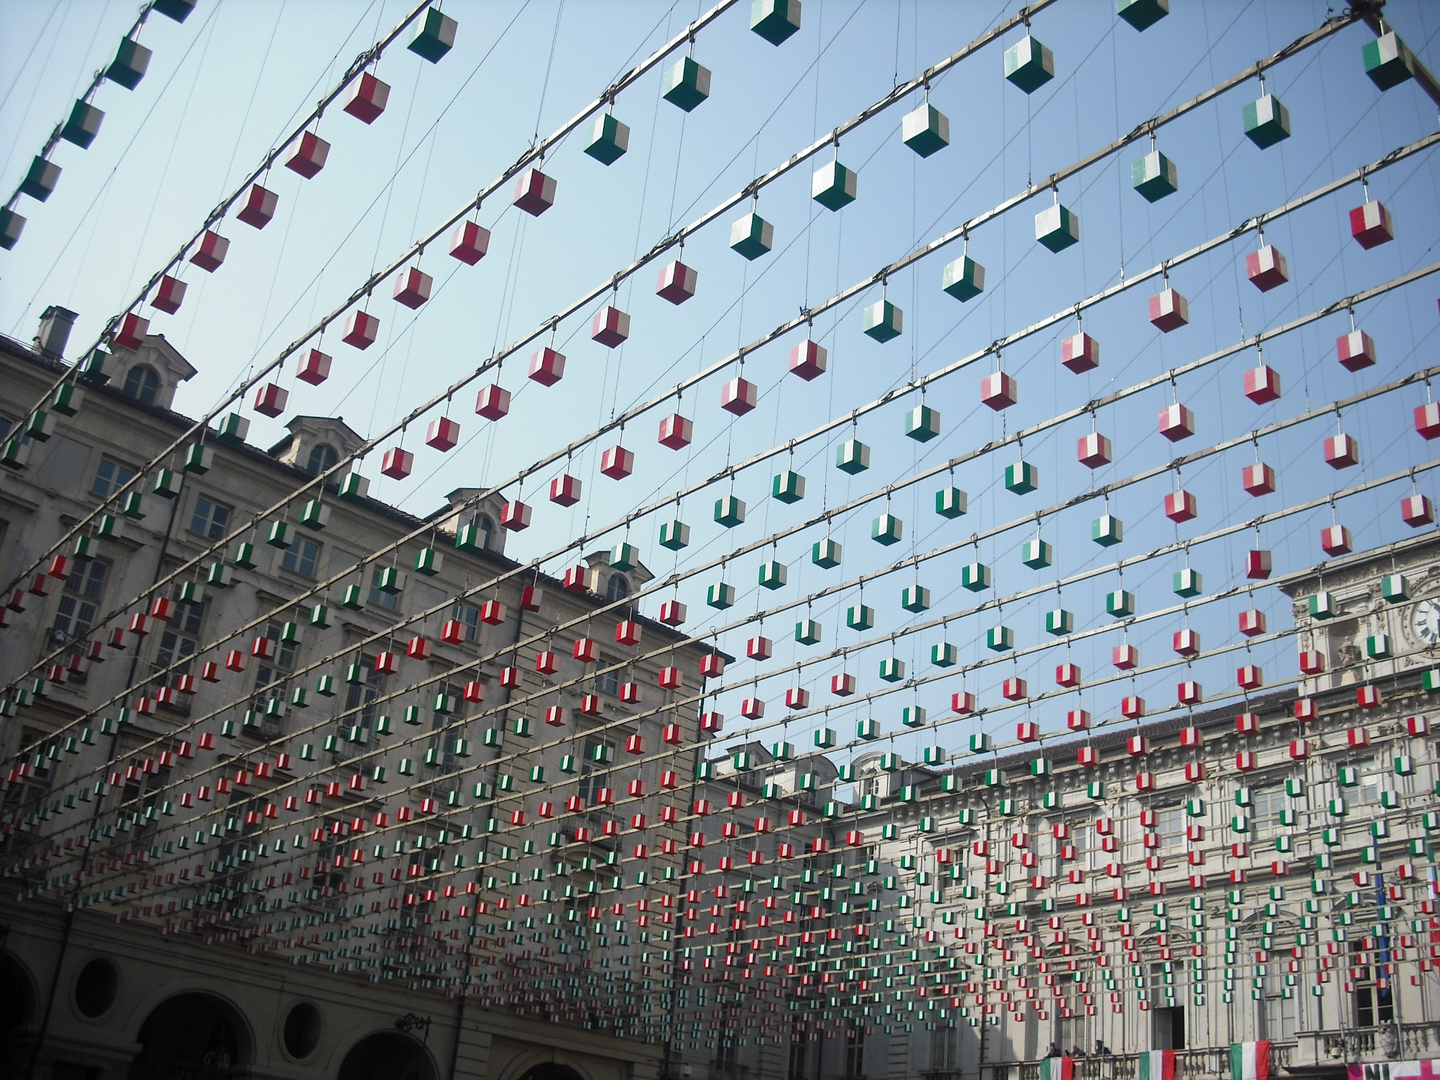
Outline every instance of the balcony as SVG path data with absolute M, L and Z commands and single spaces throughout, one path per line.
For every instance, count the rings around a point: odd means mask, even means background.
M 1373 1027 L 1301 1032 L 1297 1036 L 1297 1069 L 1315 1070 L 1349 1063 L 1396 1060 L 1420 1060 L 1440 1057 L 1440 1020 L 1396 1024 L 1388 1023 Z
M 1220 1047 L 1182 1049 L 1176 1051 L 1178 1077 L 1183 1080 L 1227 1080 L 1231 1076 L 1229 1045 Z M 1074 1059 L 1074 1080 L 1135 1080 L 1138 1076 L 1138 1054 L 1113 1054 L 1099 1057 L 1082 1057 Z M 1036 1061 L 980 1066 L 980 1080 L 1039 1080 L 1040 1064 Z M 1278 1076 L 1282 1071 L 1290 1069 L 1297 1044 L 1272 1042 L 1270 1052 L 1271 1076 Z M 959 1070 L 947 1070 L 934 1073 L 922 1073 L 924 1080 L 959 1080 Z

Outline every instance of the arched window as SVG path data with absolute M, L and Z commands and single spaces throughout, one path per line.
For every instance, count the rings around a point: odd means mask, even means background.
M 339 454 L 331 445 L 324 443 L 318 443 L 310 450 L 304 469 L 310 476 L 316 476 L 334 466 L 338 460 Z
M 491 549 L 494 527 L 492 520 L 486 516 L 482 515 L 476 520 L 483 538 L 483 547 L 487 550 Z
M 147 405 L 155 405 L 161 382 L 158 372 L 153 367 L 141 364 L 132 367 L 128 372 L 122 388 L 123 393 Z
M 624 575 L 617 572 L 610 575 L 606 590 L 606 599 L 612 601 L 622 599 L 628 596 L 631 591 L 629 583 Z

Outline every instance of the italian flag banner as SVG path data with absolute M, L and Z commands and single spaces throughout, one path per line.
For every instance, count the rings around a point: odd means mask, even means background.
M 1056 1057 L 1054 1058 L 1045 1058 L 1040 1061 L 1039 1080 L 1073 1080 L 1073 1073 L 1074 1059 L 1070 1057 Z
M 1176 1069 L 1176 1055 L 1174 1050 L 1153 1050 L 1139 1054 L 1139 1080 L 1177 1080 Z
M 1433 1080 L 1440 1075 L 1440 1060 L 1429 1059 L 1427 1060 L 1382 1062 L 1370 1064 L 1348 1064 L 1348 1080 Z
M 1269 1080 L 1269 1041 L 1233 1043 L 1230 1051 L 1231 1071 L 1231 1080 Z

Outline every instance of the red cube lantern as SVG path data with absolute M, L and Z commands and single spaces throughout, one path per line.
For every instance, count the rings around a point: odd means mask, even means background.
M 1276 490 L 1276 475 L 1274 469 L 1266 463 L 1255 463 L 1244 468 L 1242 472 L 1242 487 L 1249 495 L 1257 497 L 1272 493 Z
M 456 227 L 451 237 L 449 252 L 452 256 L 469 265 L 475 265 L 487 252 L 491 234 L 488 230 L 471 221 L 463 221 Z
M 1295 701 L 1293 710 L 1296 720 L 1303 722 L 1314 721 L 1318 716 L 1318 711 L 1313 699 L 1301 698 Z
M 1321 539 L 1321 545 L 1326 554 L 1334 557 L 1352 552 L 1352 539 L 1349 529 L 1342 525 L 1333 525 L 1322 530 Z
M 1138 666 L 1138 650 L 1132 645 L 1127 643 L 1115 646 L 1112 650 L 1112 665 L 1120 670 L 1130 670 Z
M 1360 371 L 1375 364 L 1377 358 L 1373 340 L 1365 331 L 1353 330 L 1336 338 L 1336 352 L 1339 363 L 1349 371 Z
M 1363 249 L 1370 249 L 1393 240 L 1394 236 L 1393 218 L 1387 208 L 1380 202 L 1368 201 L 1350 211 L 1349 219 L 1352 235 Z
M 1266 404 L 1281 397 L 1281 386 L 1280 375 L 1267 365 L 1262 364 L 1245 372 L 1243 383 L 1245 396 L 1257 404 Z
M 634 453 L 618 445 L 605 450 L 602 454 L 600 472 L 611 479 L 619 480 L 629 476 L 633 472 L 634 464 Z
M 413 659 L 425 660 L 429 659 L 431 652 L 431 646 L 426 638 L 417 636 L 411 639 L 407 647 L 407 656 Z
M 1289 757 L 1293 760 L 1303 761 L 1308 759 L 1310 755 L 1310 747 L 1308 741 L 1304 739 L 1297 739 L 1291 741 L 1289 745 Z
M 805 709 L 809 707 L 810 701 L 810 691 L 800 687 L 791 687 L 786 690 L 784 702 L 789 709 Z
M 1017 723 L 1016 734 L 1017 740 L 1021 742 L 1034 742 L 1039 740 L 1039 729 L 1038 724 L 1032 721 L 1022 721 Z
M 1188 407 L 1175 403 L 1159 411 L 1159 432 L 1169 441 L 1176 442 L 1192 436 L 1195 430 L 1195 421 L 1194 414 Z
M 1179 736 L 1180 746 L 1187 748 L 1197 748 L 1203 745 L 1203 734 L 1199 728 L 1194 726 L 1185 726 L 1180 729 Z
M 1200 634 L 1192 629 L 1182 629 L 1174 633 L 1172 637 L 1173 650 L 1180 655 L 1190 657 L 1197 655 L 1201 651 Z
M 687 615 L 687 607 L 683 602 L 676 600 L 662 602 L 660 610 L 660 622 L 670 626 L 679 626 L 685 622 Z
M 348 99 L 343 107 L 344 111 L 369 125 L 382 114 L 387 104 L 390 86 L 366 71 L 352 88 Z
M 561 506 L 570 506 L 580 501 L 582 489 L 582 481 L 575 477 L 568 474 L 563 474 L 554 478 L 551 483 L 549 493 L 549 500 Z
M 1358 446 L 1353 438 L 1346 434 L 1339 434 L 1326 439 L 1323 445 L 1325 462 L 1336 470 L 1353 466 L 1359 463 Z
M 666 264 L 659 272 L 655 294 L 677 306 L 695 295 L 697 275 L 695 270 L 677 260 Z
M 755 384 L 738 376 L 723 384 L 721 396 L 721 407 L 736 416 L 744 415 L 756 407 L 757 389 Z
M 1070 663 L 1062 663 L 1055 668 L 1055 680 L 1058 685 L 1068 688 L 1076 686 L 1081 682 L 1081 671 L 1077 664 Z
M 1240 613 L 1238 620 L 1240 632 L 1245 636 L 1252 637 L 1264 634 L 1266 630 L 1267 622 L 1265 613 L 1255 609 L 1249 609 Z
M 975 695 L 968 691 L 961 691 L 952 694 L 951 705 L 952 711 L 963 716 L 973 713 L 977 706 Z
M 545 386 L 551 386 L 558 382 L 563 376 L 565 368 L 565 356 L 551 348 L 545 347 L 535 353 L 531 358 L 528 374 L 529 378 Z
M 1112 443 L 1106 436 L 1093 432 L 1080 438 L 1077 442 L 1077 458 L 1080 463 L 1092 469 L 1108 464 L 1112 461 Z
M 409 476 L 413 468 L 414 454 L 399 447 L 393 447 L 384 454 L 381 470 L 382 474 L 395 479 L 403 479 Z
M 229 240 L 208 228 L 203 234 L 196 250 L 191 256 L 189 261 L 203 270 L 212 273 L 222 265 L 228 252 Z
M 765 707 L 763 700 L 755 698 L 744 698 L 740 707 L 740 714 L 748 719 L 760 719 L 764 717 Z
M 504 417 L 510 410 L 511 394 L 497 384 L 492 384 L 478 391 L 475 408 L 475 412 L 482 417 L 494 421 Z
M 1263 293 L 1289 281 L 1287 260 L 1284 255 L 1271 245 L 1267 244 L 1246 255 L 1246 275 L 1253 285 Z
M 684 679 L 683 674 L 679 668 L 674 666 L 666 666 L 660 670 L 657 679 L 659 686 L 665 689 L 678 689 L 683 687 Z
M 273 218 L 277 203 L 277 194 L 256 183 L 250 187 L 243 207 L 236 216 L 241 221 L 257 229 L 263 229 Z
M 1235 759 L 1235 768 L 1239 771 L 1244 772 L 1251 771 L 1255 768 L 1257 763 L 1254 751 L 1242 750 L 1236 752 Z
M 535 664 L 535 670 L 539 673 L 547 675 L 555 674 L 558 669 L 558 658 L 552 650 L 543 650 L 536 653 Z
M 1028 696 L 1028 685 L 1025 679 L 1018 677 L 1011 677 L 1003 681 L 1001 693 L 1004 698 L 1011 701 L 1021 700 Z
M 538 217 L 553 205 L 555 198 L 556 183 L 554 178 L 547 175 L 535 168 L 529 168 L 518 177 L 515 183 L 513 203 L 516 207 L 529 214 Z
M 1401 499 L 1401 508 L 1402 520 L 1414 529 L 1434 523 L 1434 512 L 1432 503 L 1428 496 L 1420 494 L 1413 494 Z
M 1203 690 L 1198 682 L 1191 680 L 1181 681 L 1177 686 L 1177 700 L 1179 704 L 1186 705 L 1198 704 L 1203 698 Z
M 452 449 L 458 444 L 459 430 L 459 424 L 446 417 L 438 417 L 428 427 L 425 442 L 430 446 L 443 452 L 447 452 Z
M 413 266 L 405 269 L 396 278 L 393 293 L 394 300 L 409 308 L 417 309 L 427 302 L 430 296 L 433 280 L 431 276 Z
M 1243 665 L 1237 669 L 1237 685 L 1246 690 L 1256 689 L 1263 685 L 1263 673 L 1261 668 L 1255 665 Z
M 1417 432 L 1428 441 L 1440 437 L 1440 403 L 1434 402 L 1429 402 L 1414 409 L 1414 424 Z
M 567 591 L 582 594 L 589 593 L 592 580 L 592 573 L 586 565 L 579 565 L 568 568 L 563 575 L 562 584 Z
M 1147 737 L 1140 735 L 1134 735 L 1127 738 L 1127 754 L 1133 757 L 1143 757 L 1148 755 L 1150 747 Z
M 1167 333 L 1188 324 L 1188 303 L 1184 297 L 1172 288 L 1167 288 L 1150 297 L 1148 305 L 1149 321 L 1163 332 Z
M 1206 777 L 1206 769 L 1203 762 L 1186 762 L 1184 769 L 1184 775 L 1187 782 L 1196 783 L 1203 782 Z
M 331 145 L 312 131 L 304 131 L 294 145 L 294 152 L 285 162 L 286 167 L 306 178 L 313 178 L 325 165 Z
M 789 360 L 789 371 L 807 381 L 811 381 L 825 372 L 827 365 L 827 350 L 817 342 L 807 339 L 792 347 Z
M 1197 514 L 1197 504 L 1194 494 L 1182 489 L 1166 495 L 1164 502 L 1164 512 L 1166 517 L 1177 523 L 1181 523 L 1194 519 Z
M 187 287 L 184 282 L 165 273 L 159 283 L 155 294 L 151 301 L 152 306 L 167 313 L 173 314 L 177 312 L 183 301 Z
M 466 627 L 460 620 L 450 619 L 443 624 L 441 637 L 444 642 L 451 644 L 463 644 L 466 636 Z
M 140 317 L 132 312 L 127 312 L 123 317 L 114 335 L 114 344 L 119 348 L 134 351 L 140 348 L 148 332 L 148 320 Z
M 506 503 L 502 509 L 500 517 L 500 527 L 513 531 L 520 531 L 530 526 L 532 510 L 530 506 L 517 499 Z
M 1325 660 L 1323 654 L 1315 650 L 1306 650 L 1299 653 L 1299 666 L 1302 673 L 1309 675 L 1322 673 L 1325 669 Z
M 726 664 L 725 658 L 721 655 L 716 653 L 711 653 L 702 658 L 699 669 L 702 678 L 718 678 L 723 676 Z
M 985 376 L 981 382 L 981 402 L 992 410 L 999 411 L 1014 405 L 1018 399 L 1018 388 L 1015 379 L 1003 371 L 997 371 Z
M 1382 695 L 1379 687 L 1371 685 L 1357 687 L 1356 699 L 1358 708 L 1371 709 L 1378 708 L 1383 702 Z
M 253 403 L 254 410 L 269 417 L 275 417 L 284 412 L 288 399 L 288 392 L 275 383 L 268 383 L 258 387 Z
M 642 640 L 642 632 L 640 624 L 634 620 L 623 620 L 617 623 L 615 630 L 615 642 L 629 646 L 637 645 Z
M 842 672 L 832 676 L 831 685 L 832 693 L 837 696 L 849 696 L 854 694 L 856 687 L 856 679 L 852 674 Z
M 1252 549 L 1246 553 L 1245 566 L 1246 577 L 1253 580 L 1260 580 L 1267 579 L 1272 571 L 1272 551 L 1261 549 Z
M 358 310 L 351 313 L 346 322 L 342 341 L 360 350 L 367 349 L 377 339 L 379 322 L 378 317 L 372 316 L 367 312 Z
M 529 585 L 523 587 L 521 591 L 520 608 L 526 612 L 539 612 L 544 595 L 544 587 L 537 585 Z
M 1146 709 L 1144 698 L 1135 696 L 1122 697 L 1121 708 L 1121 715 L 1129 719 L 1139 719 L 1145 715 Z
M 751 659 L 762 661 L 770 659 L 773 654 L 773 642 L 767 637 L 759 636 L 749 638 L 746 645 L 746 655 Z
M 1091 721 L 1091 715 L 1086 709 L 1068 710 L 1067 717 L 1067 728 L 1072 731 L 1081 731 L 1089 729 Z
M 315 348 L 310 348 L 306 352 L 299 365 L 297 372 L 297 378 L 312 385 L 320 385 L 329 377 L 332 357 Z
M 591 333 L 592 339 L 608 348 L 615 348 L 627 340 L 630 332 L 630 316 L 612 305 L 607 305 L 598 312 L 592 320 Z
M 1083 332 L 1063 339 L 1061 349 L 1061 363 L 1070 371 L 1079 374 L 1098 367 L 1100 360 L 1100 349 L 1098 343 L 1089 335 Z
M 658 440 L 660 444 L 674 450 L 679 450 L 690 444 L 693 438 L 693 422 L 677 413 L 676 413 L 666 417 L 660 422 Z

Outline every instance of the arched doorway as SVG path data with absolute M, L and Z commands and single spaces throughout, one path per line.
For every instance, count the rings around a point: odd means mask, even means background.
M 150 1013 L 141 1028 L 137 1039 L 142 1048 L 129 1069 L 128 1080 L 224 1080 L 237 1074 L 248 1058 L 248 1045 L 241 1020 L 227 1004 L 212 995 L 197 992 L 181 994 L 166 1000 Z
M 519 1080 L 583 1080 L 580 1074 L 574 1069 L 562 1064 L 552 1062 L 535 1065 L 521 1076 Z
M 397 1033 L 376 1033 L 361 1040 L 346 1054 L 339 1071 L 338 1080 L 435 1080 L 435 1074 L 428 1056 L 420 1045 L 412 1039 Z
M 9 954 L 0 954 L 0 1045 L 9 1044 L 11 1038 L 33 1021 L 35 1001 L 28 975 L 18 962 Z

